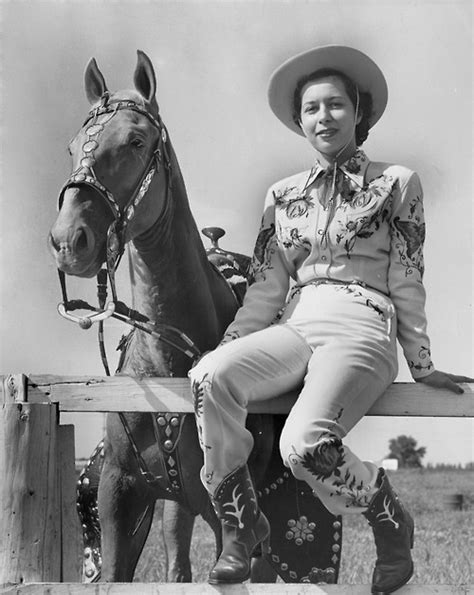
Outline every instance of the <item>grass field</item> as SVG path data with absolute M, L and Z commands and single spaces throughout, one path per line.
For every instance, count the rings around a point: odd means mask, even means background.
M 414 556 L 415 562 L 415 574 L 411 582 L 422 584 L 444 584 L 459 585 L 473 582 L 474 548 L 474 471 L 460 470 L 429 471 L 425 470 L 403 470 L 389 473 L 393 485 L 414 516 L 416 526 Z M 375 551 L 371 530 L 363 516 L 353 515 L 344 517 L 342 559 L 339 583 L 352 584 L 370 584 Z M 158 582 L 164 580 L 164 554 L 161 545 L 159 512 L 156 519 L 135 574 L 135 582 Z M 193 538 L 191 556 L 194 582 L 205 582 L 214 558 L 214 545 L 211 531 L 199 517 L 196 522 Z M 463 511 L 446 509 L 445 497 L 453 494 L 464 494 L 465 504 Z

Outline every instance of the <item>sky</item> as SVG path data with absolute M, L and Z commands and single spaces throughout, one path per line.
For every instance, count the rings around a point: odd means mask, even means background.
M 270 73 L 286 58 L 314 46 L 335 43 L 353 46 L 369 54 L 383 70 L 389 86 L 389 103 L 382 119 L 373 129 L 363 148 L 372 159 L 401 163 L 418 172 L 424 188 L 427 235 L 425 250 L 427 309 L 433 356 L 438 369 L 473 376 L 472 147 L 472 6 L 470 1 L 344 0 L 155 1 L 27 0 L 1 3 L 1 181 L 0 373 L 103 375 L 94 331 L 85 332 L 60 317 L 55 308 L 61 297 L 55 268 L 45 241 L 56 216 L 57 193 L 71 170 L 66 147 L 89 110 L 82 83 L 86 62 L 94 55 L 111 90 L 131 87 L 137 48 L 146 52 L 156 68 L 158 102 L 183 172 L 191 206 L 199 227 L 219 225 L 228 231 L 221 244 L 228 249 L 250 254 L 253 248 L 267 187 L 277 180 L 312 166 L 315 155 L 303 139 L 286 129 L 271 113 L 265 96 Z M 379 461 L 387 454 L 389 439 L 404 433 L 412 436 L 428 450 L 424 462 L 466 463 L 474 460 L 472 420 L 448 419 L 365 418 L 351 433 L 346 441 L 361 457 Z M 87 457 L 102 434 L 102 416 L 64 414 L 63 423 L 76 423 L 77 456 Z M 114 349 L 121 335 L 128 331 L 118 321 L 106 324 L 107 345 L 113 367 L 117 360 Z M 70 295 L 93 298 L 94 282 L 74 279 L 69 282 Z M 128 289 L 126 268 L 119 272 L 119 292 L 126 297 Z M 411 380 L 401 356 L 399 381 Z

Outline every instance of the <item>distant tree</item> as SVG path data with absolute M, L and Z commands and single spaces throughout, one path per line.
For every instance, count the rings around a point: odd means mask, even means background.
M 417 442 L 412 436 L 401 435 L 389 441 L 389 447 L 390 451 L 386 458 L 398 459 L 399 468 L 422 468 L 422 460 L 426 453 L 426 447 L 417 447 Z

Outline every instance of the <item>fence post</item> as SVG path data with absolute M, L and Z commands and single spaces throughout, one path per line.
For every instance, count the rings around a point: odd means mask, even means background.
M 27 403 L 27 378 L 22 375 L 6 377 L 3 388 L 3 399 L 0 422 L 0 573 L 0 585 L 28 582 L 55 582 L 60 580 L 61 552 L 57 451 L 58 405 L 49 403 Z
M 75 453 L 74 434 L 74 425 L 59 425 L 58 430 L 58 469 L 61 509 L 61 582 L 82 582 L 82 535 L 76 505 Z

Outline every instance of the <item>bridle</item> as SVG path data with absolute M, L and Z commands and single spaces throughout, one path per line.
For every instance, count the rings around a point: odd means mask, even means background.
M 105 92 L 101 98 L 100 104 L 90 111 L 81 129 L 85 129 L 87 139 L 82 146 L 83 154 L 78 168 L 73 171 L 61 189 L 58 200 L 58 207 L 61 208 L 65 192 L 68 188 L 80 186 L 91 186 L 105 203 L 112 213 L 114 218 L 107 231 L 106 246 L 106 270 L 101 269 L 97 277 L 99 307 L 95 307 L 82 300 L 68 300 L 65 272 L 58 270 L 63 301 L 57 306 L 60 315 L 87 330 L 94 323 L 99 322 L 99 341 L 102 360 L 107 373 L 109 374 L 103 342 L 103 321 L 110 317 L 114 317 L 136 328 L 154 336 L 182 352 L 194 361 L 200 356 L 200 351 L 193 341 L 178 329 L 169 325 L 155 323 L 145 316 L 127 306 L 117 298 L 115 274 L 124 251 L 127 228 L 134 216 L 137 208 L 146 194 L 155 175 L 164 167 L 166 178 L 166 191 L 164 213 L 170 198 L 172 176 L 170 154 L 166 129 L 160 117 L 156 117 L 132 100 L 110 99 L 109 93 Z M 95 151 L 98 147 L 100 136 L 108 122 L 121 110 L 131 110 L 147 118 L 159 132 L 156 146 L 135 188 L 125 206 L 121 207 L 113 194 L 97 176 L 94 170 L 95 160 Z M 112 299 L 107 302 L 107 277 L 110 284 Z M 90 310 L 89 314 L 75 315 L 74 310 Z M 100 115 L 106 117 L 99 121 Z

